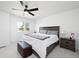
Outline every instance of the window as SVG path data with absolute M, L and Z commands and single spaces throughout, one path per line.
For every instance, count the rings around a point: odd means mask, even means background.
M 25 31 L 29 31 L 30 30 L 29 27 L 29 23 L 25 23 Z
M 29 31 L 30 30 L 29 25 L 29 23 L 19 22 L 17 22 L 18 31 L 21 32 Z

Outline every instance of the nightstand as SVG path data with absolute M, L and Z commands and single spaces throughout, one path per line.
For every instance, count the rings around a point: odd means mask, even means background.
M 60 44 L 61 49 L 62 48 L 65 48 L 71 50 L 75 52 L 75 40 L 74 39 L 64 38 L 60 38 L 60 42 L 59 40 Z

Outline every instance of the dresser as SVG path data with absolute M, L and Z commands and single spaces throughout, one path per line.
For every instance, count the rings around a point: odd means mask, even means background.
M 60 42 L 59 40 L 60 44 L 61 49 L 62 48 L 65 48 L 71 50 L 75 52 L 75 40 L 74 39 L 64 38 L 60 38 Z

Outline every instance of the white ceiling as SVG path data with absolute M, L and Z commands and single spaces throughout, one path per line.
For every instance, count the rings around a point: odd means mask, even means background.
M 60 13 L 66 11 L 74 9 L 79 8 L 79 1 L 74 2 L 76 1 L 24 1 L 24 3 L 28 5 L 30 9 L 31 8 L 38 7 L 39 9 L 39 11 L 33 12 L 31 12 L 35 14 L 35 16 L 30 16 L 26 14 L 27 15 L 23 16 L 23 12 L 13 10 L 10 8 L 22 9 L 23 11 L 23 8 L 20 3 L 19 1 L 0 1 L 0 10 L 2 10 L 6 12 L 10 12 L 8 13 L 14 14 L 18 16 L 29 18 L 34 19 L 39 19 L 52 15 Z

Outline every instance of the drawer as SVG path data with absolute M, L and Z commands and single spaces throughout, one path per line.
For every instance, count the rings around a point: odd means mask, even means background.
M 68 40 L 61 40 L 60 44 L 64 44 L 73 45 L 75 44 L 75 42 Z
M 65 46 L 66 48 L 66 46 L 70 47 L 74 47 L 74 44 L 73 44 L 61 43 L 60 46 Z
M 75 47 L 67 44 L 65 44 L 63 45 L 62 43 L 60 46 L 61 47 L 69 49 L 73 49 Z

